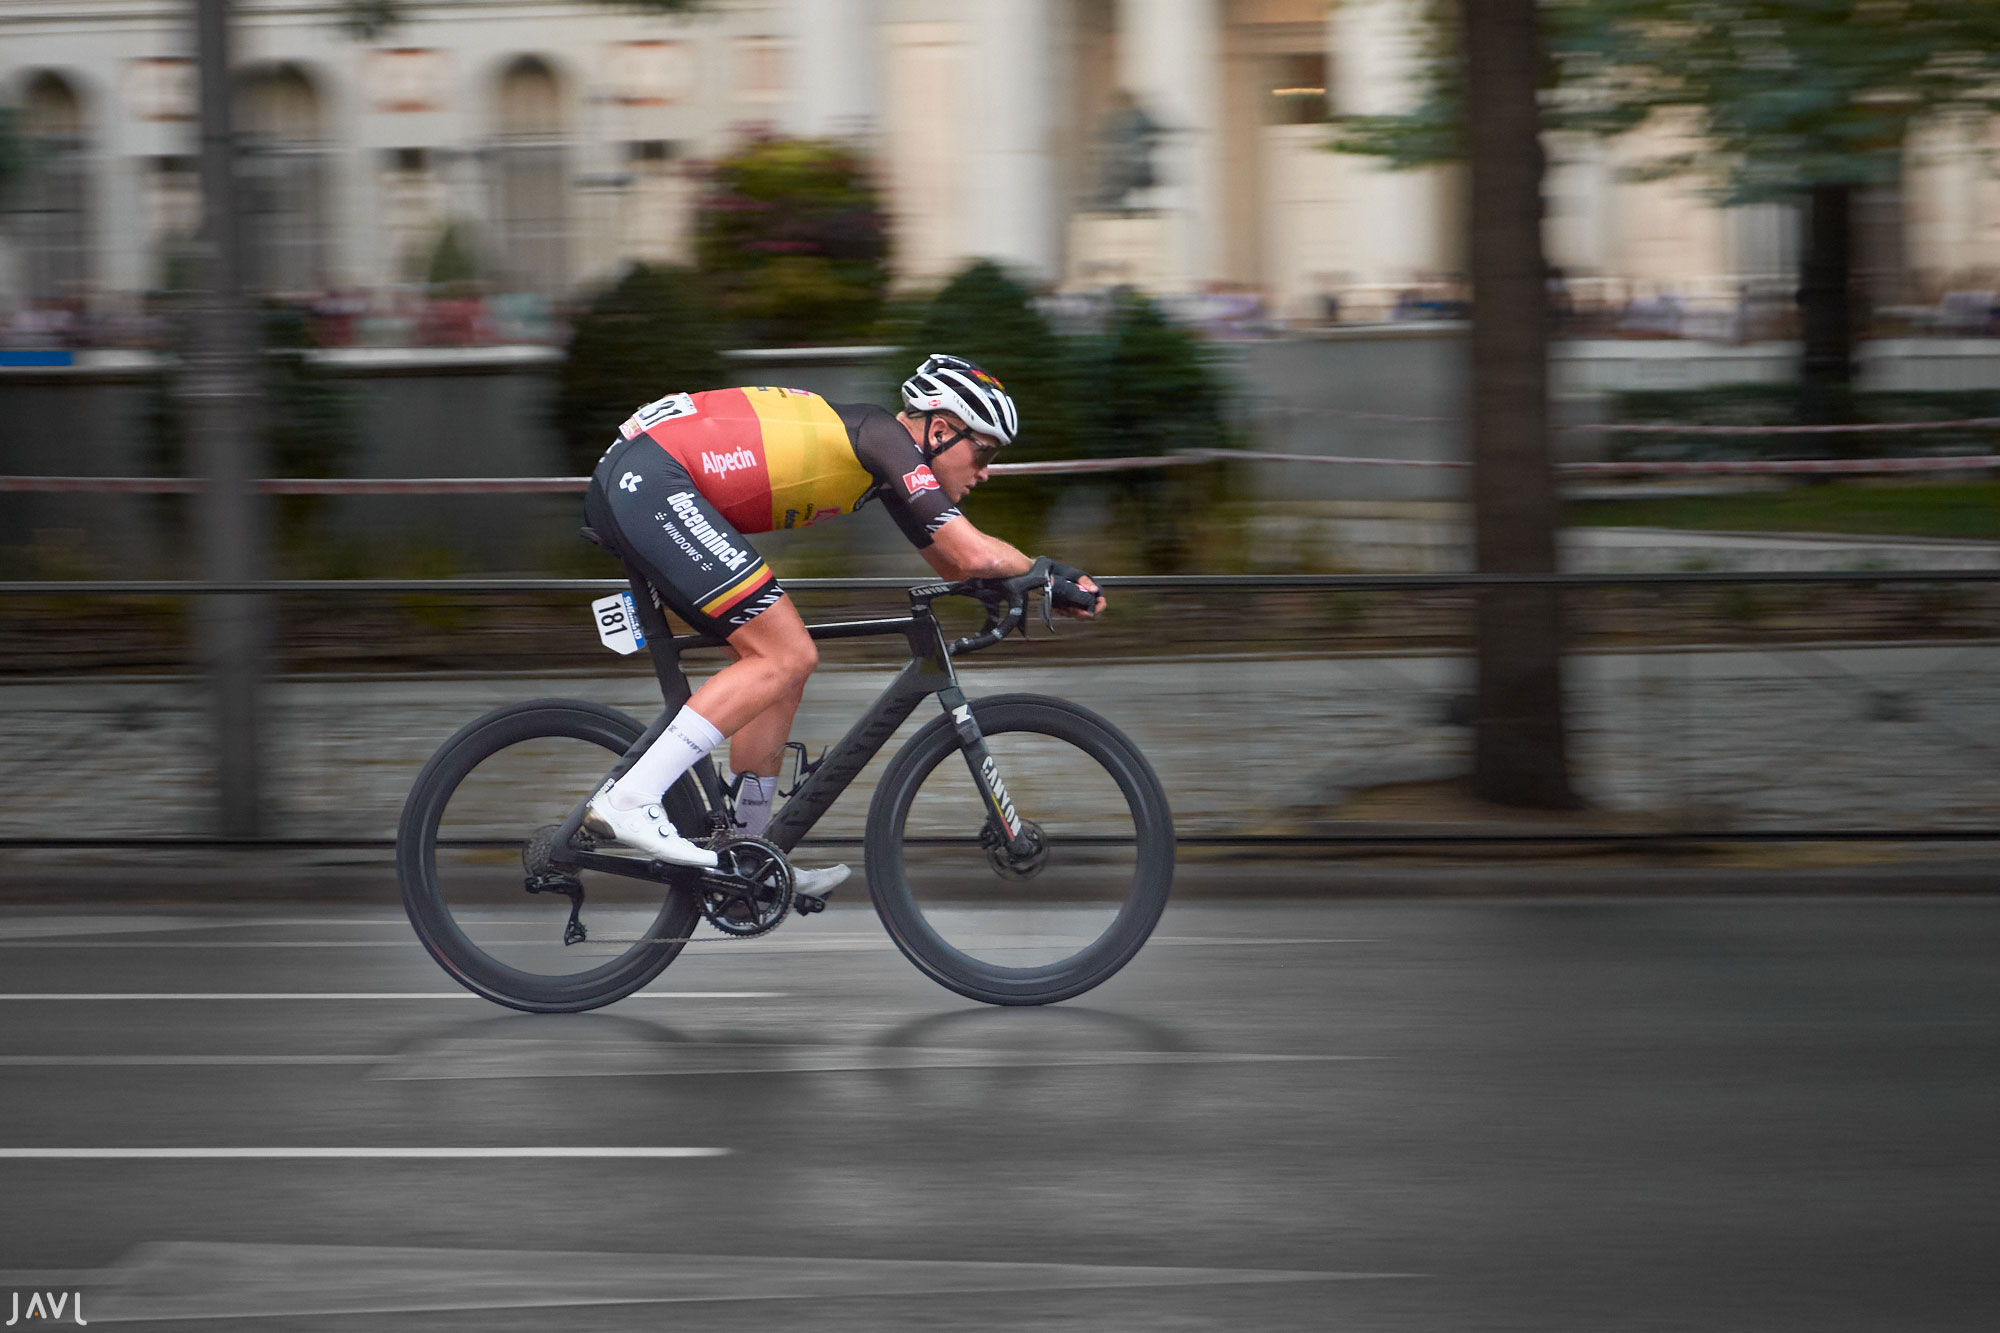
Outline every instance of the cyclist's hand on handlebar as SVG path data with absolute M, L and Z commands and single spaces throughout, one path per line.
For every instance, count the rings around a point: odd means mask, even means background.
M 1102 613 L 1106 603 L 1098 584 L 1079 568 L 1052 561 L 1049 569 L 1052 576 L 1050 596 L 1058 614 L 1071 619 L 1093 619 Z

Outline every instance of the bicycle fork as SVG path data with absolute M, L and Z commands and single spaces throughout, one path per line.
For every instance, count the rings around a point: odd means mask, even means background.
M 997 871 L 1012 878 L 1026 878 L 1040 871 L 1048 850 L 1041 826 L 1020 816 L 966 698 L 955 684 L 937 692 L 959 740 L 961 752 L 981 797 L 987 815 L 979 839 Z

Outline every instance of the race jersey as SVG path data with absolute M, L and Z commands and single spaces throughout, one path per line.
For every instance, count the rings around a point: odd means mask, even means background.
M 623 440 L 647 437 L 681 463 L 699 491 L 743 534 L 803 527 L 852 512 L 877 496 L 909 540 L 920 548 L 930 545 L 937 530 L 958 515 L 909 432 L 886 410 L 870 404 L 836 405 L 801 389 L 750 387 L 669 395 L 641 408 L 620 427 Z

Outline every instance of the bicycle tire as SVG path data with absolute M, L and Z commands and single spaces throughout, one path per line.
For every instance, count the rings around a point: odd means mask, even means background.
M 550 740 L 580 741 L 610 753 L 595 770 L 601 773 L 643 733 L 642 725 L 625 713 L 583 700 L 539 699 L 495 709 L 466 725 L 436 751 L 415 780 L 398 822 L 397 873 L 406 912 L 424 948 L 454 979 L 474 993 L 511 1008 L 536 1013 L 575 1012 L 607 1005 L 646 986 L 678 956 L 701 916 L 694 894 L 649 884 L 632 889 L 644 899 L 656 891 L 660 899 L 657 914 L 629 947 L 600 965 L 571 972 L 548 973 L 525 969 L 487 951 L 459 919 L 440 879 L 439 830 L 454 797 L 481 766 L 512 748 Z M 696 784 L 685 778 L 666 794 L 669 816 L 683 829 L 701 829 L 705 819 Z M 522 842 L 551 819 L 502 817 L 503 842 L 517 831 Z M 564 813 L 584 792 L 564 790 L 540 795 L 560 802 Z M 526 910 L 530 898 L 523 887 L 519 910 Z M 558 899 L 565 918 L 568 899 Z
M 940 716 L 919 730 L 891 760 L 871 802 L 865 833 L 865 861 L 872 901 L 896 946 L 927 976 L 961 995 L 994 1005 L 1039 1005 L 1071 998 L 1103 983 L 1132 959 L 1150 935 L 1167 903 L 1173 877 L 1174 841 L 1171 811 L 1158 777 L 1137 747 L 1111 723 L 1080 705 L 1041 695 L 1002 695 L 971 702 L 973 715 L 991 747 L 1020 735 L 1044 738 L 1043 752 L 1088 772 L 1092 766 L 1113 785 L 1132 827 L 1129 878 L 1121 887 L 1106 883 L 1106 903 L 1115 902 L 1115 917 L 1075 953 L 1032 966 L 1003 965 L 959 946 L 938 927 L 944 910 L 927 904 L 912 872 L 910 818 L 920 794 L 943 766 L 952 775 L 942 782 L 972 790 L 970 775 L 957 769 L 963 748 L 949 718 Z M 1025 819 L 1066 813 L 1048 791 L 1024 800 L 1019 776 L 1003 772 Z M 1048 851 L 1051 863 L 1087 840 L 1050 833 Z M 962 870 L 979 864 L 967 851 L 958 853 L 963 880 L 974 880 Z M 970 885 L 961 881 L 950 888 L 959 893 Z

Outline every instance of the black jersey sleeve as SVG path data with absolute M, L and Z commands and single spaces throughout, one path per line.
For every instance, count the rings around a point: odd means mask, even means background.
M 892 413 L 874 404 L 831 405 L 846 427 L 855 456 L 874 481 L 865 498 L 879 498 L 905 536 L 919 549 L 930 546 L 938 529 L 960 514 L 926 463 L 916 441 Z

